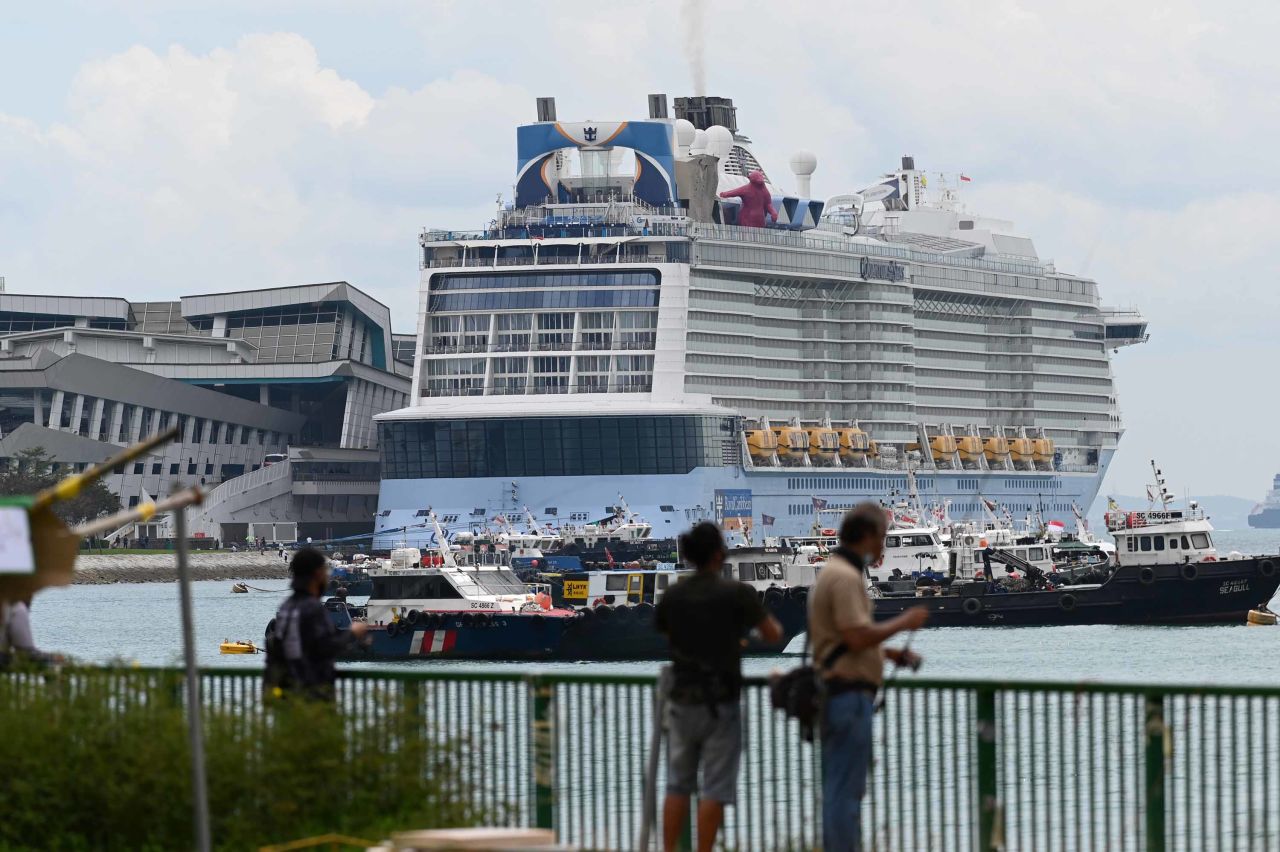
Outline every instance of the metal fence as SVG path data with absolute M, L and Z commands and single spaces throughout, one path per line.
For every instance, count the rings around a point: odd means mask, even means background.
M 1280 689 L 923 680 L 903 680 L 891 686 L 875 725 L 873 765 L 864 810 L 865 849 L 886 852 L 906 850 L 1280 850 Z M 439 671 L 346 672 L 339 683 L 338 700 L 349 737 L 393 751 L 400 737 L 416 736 L 450 754 L 481 807 L 509 824 L 552 827 L 564 843 L 595 849 L 636 849 L 654 714 L 653 677 Z M 795 725 L 770 708 L 766 683 L 753 679 L 743 694 L 744 750 L 738 802 L 727 814 L 723 845 L 732 850 L 800 850 L 820 847 L 819 764 L 814 747 L 801 741 Z M 0 702 L 11 703 L 53 689 L 66 696 L 89 685 L 107 689 L 119 713 L 147 712 L 138 695 L 181 697 L 180 672 L 160 669 L 94 669 L 49 676 L 0 676 Z M 252 732 L 270 724 L 256 670 L 213 669 L 202 672 L 202 699 Z

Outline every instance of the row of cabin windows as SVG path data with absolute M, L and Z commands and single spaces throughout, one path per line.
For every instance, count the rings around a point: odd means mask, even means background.
M 1190 534 L 1164 536 L 1158 535 L 1126 536 L 1126 551 L 1131 552 L 1152 552 L 1150 551 L 1205 549 L 1210 548 L 1210 541 L 1208 535 L 1204 533 L 1194 533 Z

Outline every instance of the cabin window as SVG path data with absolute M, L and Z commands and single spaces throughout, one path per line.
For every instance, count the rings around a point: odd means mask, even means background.
M 903 536 L 903 542 L 904 546 L 928 546 L 932 544 L 931 536 L 924 534 L 919 535 Z
M 1190 548 L 1190 544 L 1187 536 L 1184 534 L 1181 538 L 1182 545 L 1182 549 L 1186 550 Z
M 627 588 L 627 576 L 623 574 L 606 575 L 606 583 L 605 585 L 606 591 L 625 591 Z
M 1207 549 L 1211 546 L 1208 535 L 1203 533 L 1197 533 L 1191 535 L 1191 541 L 1193 546 L 1198 549 Z
M 1029 549 L 1028 554 L 1028 561 L 1043 561 L 1045 558 L 1044 549 L 1039 547 Z
M 1179 549 L 1179 540 L 1177 536 L 1170 536 L 1168 543 L 1169 549 Z
M 1140 549 L 1144 552 L 1151 551 L 1152 548 L 1150 536 L 1145 535 L 1140 537 Z
M 1131 536 L 1125 536 L 1126 546 L 1126 551 L 1132 552 L 1136 550 L 1136 542 L 1135 537 Z
M 886 539 L 886 547 L 892 548 L 900 546 L 900 541 L 898 536 L 888 536 Z
M 755 563 L 748 562 L 744 562 L 738 564 L 738 579 L 744 581 L 748 581 L 756 579 L 755 572 Z
M 665 590 L 668 586 L 671 577 L 664 575 L 659 575 L 656 579 L 656 587 L 660 590 Z
M 776 579 L 781 579 L 784 577 L 780 563 L 761 563 L 759 568 L 763 569 L 767 576 Z
M 1154 549 L 1157 551 L 1161 551 L 1165 550 L 1165 538 L 1162 536 L 1153 536 L 1154 542 Z

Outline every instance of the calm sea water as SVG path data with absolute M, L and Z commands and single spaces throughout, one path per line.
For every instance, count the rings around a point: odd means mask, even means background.
M 946 628 L 920 631 L 911 645 L 927 660 L 919 676 L 969 678 L 1130 680 L 1179 683 L 1280 684 L 1280 628 L 1251 628 L 1241 625 L 1205 627 L 1142 627 Z M 102 663 L 114 661 L 152 665 L 181 665 L 179 606 L 174 584 L 154 583 L 67 587 L 43 591 L 33 605 L 33 623 L 37 642 L 43 649 L 61 652 L 84 662 Z M 262 656 L 220 656 L 217 645 L 226 638 L 259 640 L 283 593 L 231 594 L 231 581 L 206 581 L 193 584 L 198 660 L 201 665 L 261 667 Z M 1220 552 L 1280 553 L 1280 530 L 1218 531 L 1216 541 Z M 623 673 L 656 672 L 656 662 L 598 664 L 546 663 L 542 670 Z M 430 666 L 527 672 L 529 664 L 438 662 L 354 664 L 367 667 Z M 746 663 L 747 672 L 760 675 L 795 663 L 784 657 L 750 659 Z M 284 581 L 256 581 L 256 587 L 284 590 Z

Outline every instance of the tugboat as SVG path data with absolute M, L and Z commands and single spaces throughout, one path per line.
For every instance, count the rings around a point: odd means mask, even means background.
M 526 587 L 510 568 L 497 565 L 460 566 L 447 544 L 429 559 L 435 567 L 419 567 L 421 560 L 403 560 L 404 568 L 394 562 L 368 571 L 373 590 L 365 606 L 352 606 L 336 596 L 325 602 L 331 621 L 342 628 L 359 619 L 369 625 L 366 642 L 349 653 L 347 659 L 384 659 L 562 660 L 566 661 L 660 659 L 667 654 L 667 640 L 653 628 L 653 603 L 642 599 L 639 604 L 603 605 L 581 609 L 554 605 L 546 587 Z M 764 594 L 765 605 L 783 624 L 783 639 L 771 645 L 749 637 L 747 653 L 778 653 L 805 628 L 805 594 Z M 433 513 L 429 517 L 439 542 L 447 539 Z M 676 571 L 660 572 L 674 579 Z
M 949 582 L 936 593 L 923 596 L 921 592 L 882 594 L 874 599 L 876 619 L 889 619 L 911 606 L 924 605 L 930 610 L 929 626 L 1032 626 L 1070 624 L 1147 624 L 1242 623 L 1251 609 L 1267 604 L 1280 586 L 1280 556 L 1220 557 L 1213 546 L 1211 521 L 1193 500 L 1186 509 L 1172 509 L 1173 500 L 1160 471 L 1152 462 L 1160 506 L 1143 511 L 1111 511 L 1106 516 L 1107 529 L 1116 540 L 1115 566 L 1109 566 L 1100 583 L 1072 583 L 1059 574 L 1048 574 L 1032 563 L 1024 563 L 1018 591 L 980 579 L 977 568 L 981 564 L 970 548 L 958 549 Z

